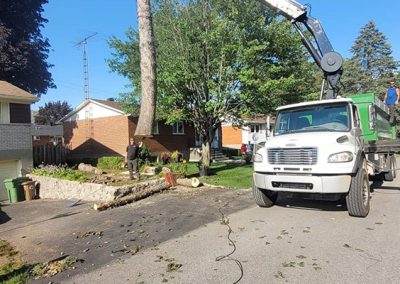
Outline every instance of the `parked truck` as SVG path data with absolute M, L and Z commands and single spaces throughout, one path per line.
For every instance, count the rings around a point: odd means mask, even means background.
M 397 139 L 397 128 L 389 123 L 389 110 L 374 93 L 359 94 L 344 98 L 338 96 L 338 86 L 342 72 L 342 57 L 332 47 L 318 20 L 308 16 L 305 7 L 293 0 L 261 0 L 261 2 L 276 10 L 291 21 L 300 34 L 305 45 L 317 64 L 323 71 L 325 80 L 321 89 L 321 100 L 278 107 L 275 126 L 267 141 L 256 145 L 254 153 L 253 194 L 258 206 L 267 207 L 273 206 L 279 194 L 304 196 L 308 198 L 331 200 L 338 200 L 345 197 L 348 211 L 351 216 L 366 217 L 370 209 L 370 179 L 385 181 L 392 181 L 396 176 L 396 162 L 395 153 L 400 151 L 400 143 Z M 315 45 L 308 39 L 302 26 L 306 28 L 314 38 Z

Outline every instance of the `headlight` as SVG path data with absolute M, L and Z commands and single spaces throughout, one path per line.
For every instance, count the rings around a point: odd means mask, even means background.
M 259 163 L 263 162 L 263 156 L 261 154 L 257 154 L 257 152 L 254 156 L 254 162 L 258 162 Z
M 347 152 L 343 152 L 332 154 L 328 157 L 328 162 L 331 163 L 336 163 L 349 162 L 353 160 L 353 155 L 351 152 L 345 151 Z

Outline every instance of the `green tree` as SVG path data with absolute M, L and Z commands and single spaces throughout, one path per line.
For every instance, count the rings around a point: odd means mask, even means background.
M 0 79 L 13 84 L 31 93 L 39 96 L 47 91 L 47 89 L 55 87 L 51 74 L 48 70 L 51 66 L 47 61 L 50 45 L 48 39 L 43 37 L 40 30 L 47 21 L 41 15 L 43 11 L 43 6 L 49 0 L 26 0 L 22 1 L 6 0 L 1 0 L 0 6 Z
M 277 106 L 285 103 L 302 101 L 313 85 L 315 78 L 309 68 L 310 64 L 299 38 L 287 21 L 278 20 L 275 15 L 255 0 L 240 1 L 194 0 L 183 3 L 171 0 L 165 0 L 159 2 L 153 16 L 155 34 L 157 39 L 158 83 L 158 117 L 163 118 L 170 124 L 178 120 L 185 120 L 191 122 L 202 139 L 202 174 L 206 174 L 210 163 L 210 145 L 215 131 L 225 119 L 239 119 L 245 114 L 270 112 Z M 138 61 L 137 32 L 129 30 L 127 34 L 129 40 L 125 41 L 114 38 L 110 41 L 114 57 L 109 61 L 111 69 L 130 78 L 135 88 L 134 97 L 140 88 L 140 70 L 135 65 Z
M 45 103 L 44 107 L 39 107 L 39 109 L 38 113 L 35 117 L 35 122 L 36 124 L 45 125 L 53 125 L 67 114 L 73 110 L 71 106 L 65 101 L 61 103 L 62 102 L 59 101 L 55 102 L 51 102 Z
M 344 74 L 342 82 L 344 86 L 344 92 L 346 95 L 365 92 L 373 92 L 377 94 L 380 94 L 384 92 L 387 85 L 387 82 L 394 78 L 399 64 L 393 59 L 391 45 L 387 43 L 387 37 L 381 32 L 379 30 L 374 22 L 371 21 L 361 28 L 360 33 L 351 49 L 352 57 L 345 62 Z

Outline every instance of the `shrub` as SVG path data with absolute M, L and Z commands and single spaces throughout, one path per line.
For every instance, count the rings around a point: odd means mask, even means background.
M 124 163 L 124 158 L 122 157 L 100 157 L 98 161 L 97 167 L 104 170 L 115 170 L 113 171 L 119 170 Z
M 182 158 L 182 154 L 178 151 L 177 150 L 175 151 L 170 153 L 170 155 L 171 159 L 175 162 L 180 162 L 181 158 Z
M 46 176 L 56 178 L 64 179 L 74 181 L 84 182 L 88 180 L 88 179 L 87 175 L 80 171 L 69 168 L 65 165 L 63 166 L 45 165 L 47 166 L 41 165 L 39 167 L 35 168 L 32 170 L 32 174 L 42 176 Z
M 139 154 L 138 159 L 139 157 L 139 162 L 140 164 L 144 163 L 149 160 L 150 156 L 150 152 L 148 148 L 143 146 L 144 147 L 139 148 Z
M 173 163 L 169 164 L 168 169 L 169 167 L 171 171 L 175 173 L 178 173 L 183 176 L 187 176 L 188 172 L 188 166 L 186 160 L 181 161 L 183 162 Z

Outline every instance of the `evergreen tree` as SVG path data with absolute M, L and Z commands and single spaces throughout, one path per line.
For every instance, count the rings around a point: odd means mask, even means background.
M 374 22 L 371 21 L 361 28 L 359 36 L 356 39 L 351 51 L 353 55 L 350 60 L 346 62 L 345 69 L 344 80 L 342 81 L 345 87 L 345 94 L 368 92 L 373 92 L 377 94 L 380 94 L 385 91 L 388 81 L 392 80 L 396 74 L 399 64 L 393 59 L 391 45 L 387 41 L 387 37 L 381 32 L 379 30 Z

